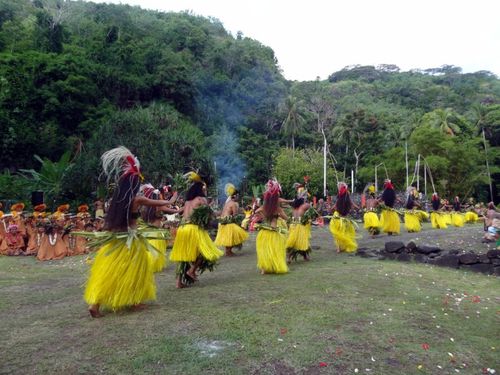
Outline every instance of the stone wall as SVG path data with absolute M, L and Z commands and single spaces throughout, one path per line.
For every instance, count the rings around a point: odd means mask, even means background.
M 381 260 L 395 260 L 408 262 L 412 261 L 420 263 L 425 263 L 440 266 L 500 276 L 500 250 L 491 250 L 484 254 L 477 254 L 471 251 L 467 252 L 460 250 L 442 250 L 438 247 L 425 245 L 417 245 L 413 242 L 405 244 L 399 241 L 392 241 L 385 243 L 384 250 L 375 250 L 363 248 L 358 249 L 356 255 L 366 258 L 371 258 Z

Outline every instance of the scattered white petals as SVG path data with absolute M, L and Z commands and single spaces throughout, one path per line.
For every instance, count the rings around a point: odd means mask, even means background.
M 450 357 L 454 357 L 454 355 L 452 353 L 448 352 L 448 354 Z
M 442 369 L 442 366 L 438 365 L 436 366 L 440 369 Z
M 280 338 L 278 338 L 279 343 L 280 342 L 283 342 L 284 340 Z
M 359 372 L 358 368 L 355 368 L 354 372 L 357 373 Z
M 375 362 L 376 361 L 373 356 L 371 358 L 372 362 Z
M 450 338 L 450 341 L 454 342 L 454 338 Z

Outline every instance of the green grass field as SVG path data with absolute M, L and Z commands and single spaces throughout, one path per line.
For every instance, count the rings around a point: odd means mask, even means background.
M 191 288 L 180 290 L 175 289 L 173 264 L 157 276 L 157 300 L 140 312 L 124 311 L 106 314 L 102 319 L 91 319 L 82 296 L 88 268 L 84 257 L 72 257 L 57 261 L 41 263 L 30 257 L 0 257 L 0 374 L 356 374 L 476 374 L 500 372 L 500 278 L 419 264 L 371 260 L 334 252 L 331 236 L 326 228 L 314 228 L 312 245 L 321 247 L 313 251 L 311 262 L 293 262 L 287 275 L 260 275 L 256 268 L 255 233 L 235 258 L 222 258 L 215 272 L 201 275 L 200 281 Z M 484 244 L 477 243 L 479 225 L 458 230 L 440 231 L 439 242 L 461 241 L 484 249 Z M 389 237 L 381 237 L 377 240 L 361 239 L 361 246 L 380 246 Z M 426 229 L 418 237 L 432 244 L 436 232 Z M 407 241 L 409 237 L 401 236 L 393 239 Z

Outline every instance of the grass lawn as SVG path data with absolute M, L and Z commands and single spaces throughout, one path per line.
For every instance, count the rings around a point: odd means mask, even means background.
M 172 264 L 157 276 L 157 300 L 140 312 L 124 311 L 106 314 L 103 319 L 91 319 L 82 296 L 88 268 L 84 257 L 69 257 L 60 261 L 40 262 L 30 257 L 0 257 L 0 374 L 9 374 L 276 374 L 476 374 L 500 372 L 500 278 L 419 264 L 371 260 L 334 252 L 331 235 L 326 228 L 314 228 L 312 245 L 321 247 L 313 251 L 311 262 L 293 262 L 287 275 L 260 275 L 256 268 L 255 233 L 235 258 L 222 258 L 215 272 L 201 275 L 199 283 L 189 289 L 175 290 L 175 268 Z M 464 228 L 436 232 L 427 228 L 417 236 L 420 241 L 462 244 L 484 250 L 484 244 L 479 243 L 481 229 L 478 225 Z M 375 240 L 361 239 L 361 247 L 380 246 L 389 238 L 385 236 Z M 409 241 L 408 234 L 393 239 Z

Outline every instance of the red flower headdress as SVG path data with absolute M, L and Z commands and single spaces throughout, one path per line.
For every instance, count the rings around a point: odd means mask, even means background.
M 394 190 L 394 187 L 390 179 L 386 179 L 384 183 L 384 189 L 387 189 Z
M 339 182 L 338 185 L 338 196 L 340 197 L 348 193 L 348 187 L 346 183 L 344 182 Z
M 281 186 L 277 180 L 275 179 L 271 179 L 267 182 L 266 186 L 266 190 L 264 193 L 264 199 L 266 199 L 269 197 L 280 194 L 282 190 L 281 191 Z

